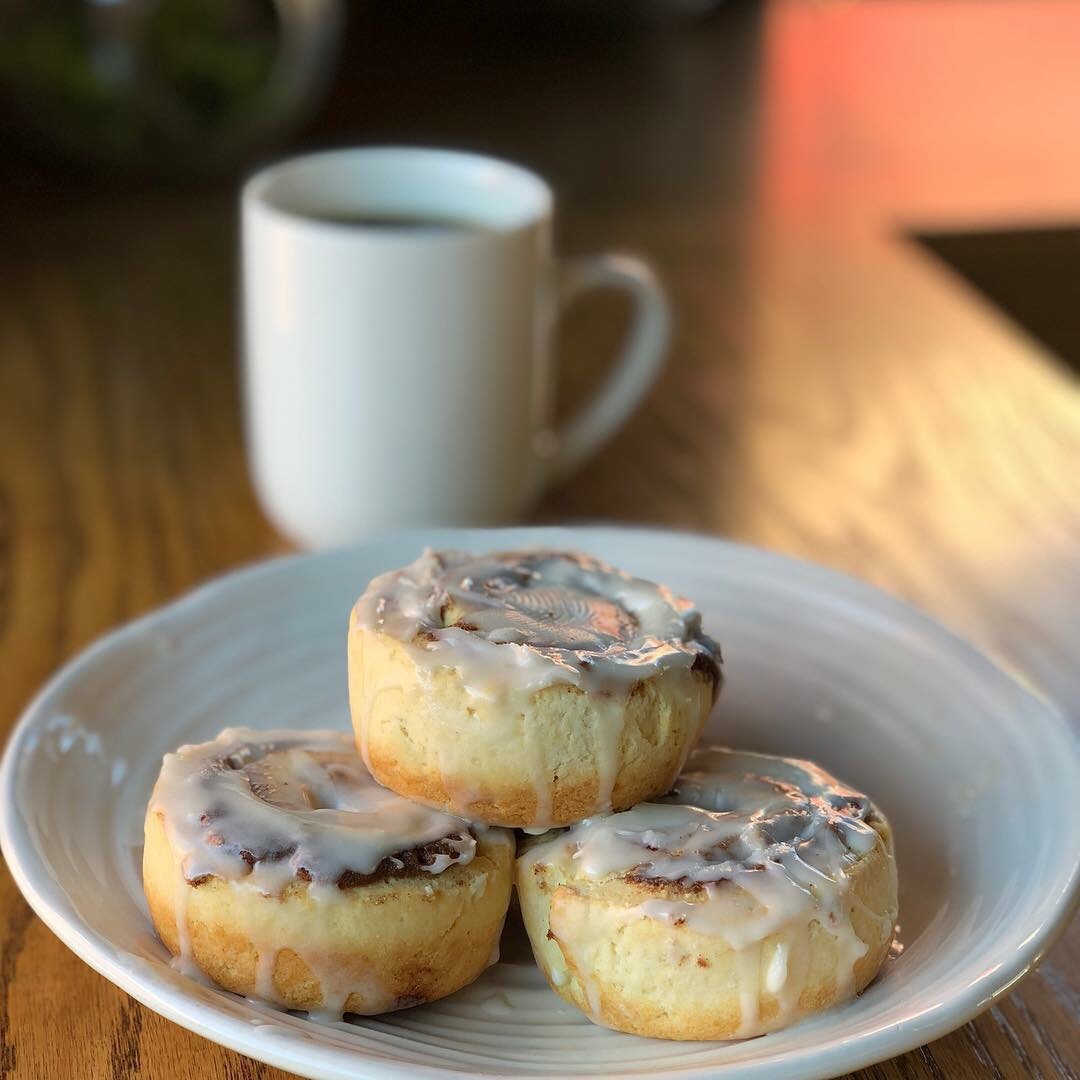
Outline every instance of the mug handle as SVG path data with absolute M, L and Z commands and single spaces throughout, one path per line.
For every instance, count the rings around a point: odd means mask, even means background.
M 591 400 L 585 404 L 559 429 L 545 433 L 544 443 L 551 447 L 546 472 L 547 480 L 558 479 L 570 473 L 611 437 L 638 405 L 654 383 L 663 366 L 670 335 L 671 319 L 669 305 L 662 287 L 650 268 L 644 261 L 629 255 L 609 253 L 562 260 L 557 268 L 556 287 L 557 317 L 583 294 L 597 288 L 618 288 L 629 293 L 634 304 L 634 315 L 627 339 L 612 371 Z

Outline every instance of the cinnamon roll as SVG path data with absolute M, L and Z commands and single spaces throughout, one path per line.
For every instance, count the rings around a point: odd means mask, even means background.
M 453 551 L 427 552 L 411 565 L 374 579 L 354 607 L 349 632 L 349 692 L 358 749 L 375 778 L 400 794 L 469 819 L 536 830 L 631 805 L 667 792 L 701 730 L 720 686 L 719 649 L 701 630 L 700 617 L 689 601 L 582 554 L 536 550 L 475 556 Z
M 673 1039 L 726 1039 L 756 1036 L 854 996 L 872 980 L 888 953 L 897 914 L 897 882 L 891 831 L 884 817 L 868 800 L 811 763 L 715 748 L 695 751 L 670 797 L 532 840 L 517 860 L 516 880 L 523 917 L 538 962 L 556 992 L 603 1025 L 634 1034 Z
M 145 817 L 144 887 L 154 925 L 182 971 L 203 973 L 224 988 L 286 1007 L 338 1018 L 344 1013 L 380 1013 L 443 997 L 475 979 L 491 963 L 509 902 L 513 855 L 512 835 L 412 804 L 376 784 L 362 764 L 348 734 L 228 729 L 211 742 L 183 747 L 166 756 Z

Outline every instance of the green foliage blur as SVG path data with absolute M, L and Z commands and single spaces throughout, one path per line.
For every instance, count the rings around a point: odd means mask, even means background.
M 72 0 L 7 0 L 0 16 L 0 93 L 11 119 L 23 130 L 59 152 L 86 159 L 158 165 L 186 164 L 196 169 L 235 155 L 254 132 L 266 126 L 283 104 L 275 99 L 273 73 L 279 45 L 279 24 L 273 5 L 253 0 L 119 0 L 91 2 Z

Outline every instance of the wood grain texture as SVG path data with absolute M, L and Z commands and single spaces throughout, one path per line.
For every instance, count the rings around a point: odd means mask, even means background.
M 649 25 L 633 32 L 598 21 L 543 24 L 550 33 L 518 35 L 482 22 L 425 27 L 376 6 L 347 55 L 340 88 L 314 134 L 321 139 L 403 138 L 481 146 L 528 161 L 554 176 L 564 194 L 561 236 L 567 251 L 634 247 L 654 259 L 670 290 L 679 328 L 667 375 L 632 422 L 585 470 L 545 497 L 536 519 L 641 521 L 721 534 L 812 559 L 855 573 L 938 614 L 1074 706 L 1080 701 L 1075 613 L 1080 607 L 1080 395 L 1067 373 L 896 228 L 907 212 L 933 218 L 932 191 L 907 208 L 863 193 L 849 207 L 792 202 L 747 164 L 767 172 L 785 100 L 768 73 L 789 53 L 791 27 L 733 12 L 703 23 Z M 231 184 L 194 191 L 97 183 L 23 164 L 0 184 L 0 729 L 5 729 L 54 668 L 99 634 L 225 569 L 285 549 L 259 512 L 247 478 L 239 427 L 233 294 L 235 219 Z M 6 871 L 0 872 L 0 1078 L 272 1078 L 286 1075 L 198 1038 L 138 1005 L 75 958 L 30 912 Z M 1080 925 L 1074 924 L 1036 972 L 974 1022 L 936 1043 L 859 1073 L 860 1080 L 1074 1078 L 1079 1070 Z M 600 378 L 624 315 L 613 300 L 573 311 L 562 331 L 561 409 L 571 409 Z M 415 91 L 389 58 L 407 52 L 442 88 L 436 100 Z M 751 159 L 747 138 L 765 99 L 764 153 Z M 463 68 L 456 52 L 487 58 Z M 502 108 L 484 110 L 496 86 Z

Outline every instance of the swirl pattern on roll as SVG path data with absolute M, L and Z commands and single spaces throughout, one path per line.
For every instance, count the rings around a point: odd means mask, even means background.
M 660 881 L 694 887 L 726 881 L 736 882 L 760 902 L 764 923 L 751 932 L 766 932 L 774 916 L 789 917 L 796 908 L 828 902 L 830 886 L 841 887 L 847 862 L 873 849 L 879 838 L 868 822 L 876 814 L 867 798 L 841 785 L 810 762 L 774 759 L 720 748 L 705 748 L 694 751 L 673 792 L 660 802 L 581 822 L 556 841 L 572 849 L 571 858 L 588 878 L 620 874 L 642 881 Z M 719 931 L 730 937 L 730 928 Z
M 375 578 L 358 602 L 353 615 L 354 625 L 384 633 L 408 645 L 433 666 L 452 664 L 482 687 L 500 680 L 531 691 L 560 681 L 586 687 L 631 683 L 671 667 L 705 669 L 719 686 L 719 647 L 701 631 L 700 615 L 688 600 L 675 596 L 665 587 L 632 576 L 584 554 L 546 550 L 503 552 L 475 556 L 458 551 L 427 552 L 409 566 Z
M 182 854 L 184 878 L 193 886 L 210 876 L 243 881 L 268 894 L 280 894 L 293 878 L 306 882 L 315 890 L 346 888 L 380 877 L 418 873 L 437 874 L 449 866 L 468 864 L 476 851 L 475 824 L 409 801 L 380 786 L 368 773 L 347 733 L 328 731 L 306 733 L 229 728 L 208 743 L 185 746 L 166 756 L 150 804 L 151 812 L 159 812 L 174 848 Z
M 695 750 L 669 796 L 622 812 L 590 818 L 529 845 L 519 857 L 518 883 L 535 947 L 553 986 L 561 991 L 573 977 L 581 991 L 569 995 L 596 1019 L 637 1033 L 677 1037 L 749 1037 L 786 1024 L 801 1013 L 851 996 L 874 975 L 892 938 L 896 912 L 896 879 L 889 826 L 869 800 L 812 763 L 714 747 Z M 738 997 L 738 1024 L 728 1026 L 706 1001 L 677 1011 L 637 1013 L 610 1004 L 622 992 L 598 981 L 596 961 L 648 941 L 626 936 L 645 923 L 669 928 L 671 949 L 677 954 L 687 932 L 712 943 L 697 961 L 705 969 L 718 962 L 729 965 Z M 705 988 L 708 974 L 691 971 Z M 638 1006 L 653 992 L 639 989 Z

